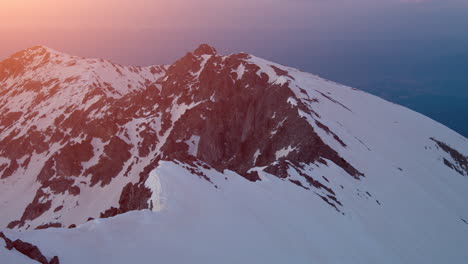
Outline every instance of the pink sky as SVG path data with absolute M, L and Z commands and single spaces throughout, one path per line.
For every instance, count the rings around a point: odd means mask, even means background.
M 228 27 L 232 28 L 243 27 L 247 24 L 252 27 L 264 26 L 275 27 L 280 27 L 284 24 L 302 26 L 306 23 L 319 23 L 323 21 L 330 23 L 329 17 L 333 16 L 337 20 L 343 19 L 344 14 L 356 14 L 370 12 L 374 9 L 404 2 L 408 3 L 425 2 L 425 0 L 286 0 L 240 0 L 234 1 L 212 0 L 82 0 L 78 1 L 64 0 L 0 0 L 0 29 L 4 30 L 61 28 L 72 29 L 138 29 L 155 28 L 160 29 L 206 27 Z
M 78 1 L 66 0 L 0 0 L 0 59 L 17 51 L 34 45 L 41 44 L 82 56 L 94 56 L 121 59 L 119 52 L 136 52 L 143 53 L 148 50 L 159 51 L 174 49 L 173 44 L 178 41 L 191 43 L 180 46 L 175 53 L 179 54 L 200 42 L 209 42 L 213 40 L 202 33 L 217 37 L 223 43 L 239 41 L 237 47 L 252 47 L 251 41 L 261 42 L 262 38 L 258 32 L 276 32 L 280 34 L 285 31 L 306 31 L 311 35 L 304 36 L 301 32 L 297 38 L 329 38 L 334 31 L 345 35 L 356 29 L 360 32 L 374 26 L 374 31 L 379 31 L 381 26 L 390 26 L 396 22 L 402 21 L 400 15 L 413 16 L 406 6 L 416 9 L 431 3 L 457 3 L 457 7 L 468 6 L 468 0 L 241 0 L 82 0 Z M 241 33 L 243 40 L 231 39 L 233 30 Z M 170 41 L 165 40 L 168 32 L 172 34 Z M 386 18 L 382 13 L 389 14 L 391 19 Z M 417 21 L 430 21 L 426 19 L 413 19 Z M 113 54 L 108 50 L 114 45 Z M 145 34 L 152 34 L 152 38 L 147 38 Z M 143 41 L 152 41 L 150 45 Z
M 124 29 L 165 28 L 174 28 L 200 26 L 225 26 L 230 25 L 234 27 L 242 21 L 234 21 L 244 15 L 250 16 L 255 13 L 260 18 L 272 12 L 277 4 L 275 0 L 271 1 L 268 8 L 263 8 L 268 1 L 262 0 L 249 3 L 245 1 L 227 1 L 205 0 L 196 1 L 186 0 L 94 0 L 69 1 L 65 0 L 18 0 L 14 1 L 4 0 L 0 2 L 0 27 L 10 29 L 27 28 L 64 28 L 77 29 L 88 28 L 113 29 L 120 28 Z

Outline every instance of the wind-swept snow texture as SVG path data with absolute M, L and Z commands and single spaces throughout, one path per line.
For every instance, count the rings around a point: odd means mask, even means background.
M 47 258 L 58 256 L 61 263 L 152 263 L 156 259 L 166 263 L 465 263 L 468 257 L 468 142 L 463 136 L 424 116 L 361 91 L 243 53 L 224 56 L 208 45 L 202 45 L 170 66 L 124 67 L 106 61 L 77 58 L 42 47 L 37 47 L 17 53 L 0 64 L 0 225 L 8 237 L 21 239 L 38 246 Z M 15 253 L 0 254 L 0 262 L 10 263 Z

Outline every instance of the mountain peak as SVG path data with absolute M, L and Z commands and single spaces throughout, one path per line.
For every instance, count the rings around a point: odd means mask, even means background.
M 53 50 L 43 45 L 37 45 L 35 46 L 34 46 L 28 49 L 31 50 L 37 50 L 44 51 L 42 50 L 49 51 Z
M 194 52 L 194 54 L 199 56 L 202 55 L 213 55 L 217 54 L 217 52 L 215 48 L 207 44 L 201 44 Z
M 64 53 L 55 50 L 42 45 L 37 45 L 29 48 L 27 48 L 17 52 L 9 57 L 12 59 L 19 60 L 31 63 L 30 62 L 37 58 L 42 58 L 43 56 L 58 55 L 56 56 L 65 55 Z
M 35 54 L 47 54 L 45 53 L 54 54 L 62 53 L 55 50 L 43 45 L 37 45 L 35 46 L 34 46 L 24 50 L 24 52 L 32 52 Z

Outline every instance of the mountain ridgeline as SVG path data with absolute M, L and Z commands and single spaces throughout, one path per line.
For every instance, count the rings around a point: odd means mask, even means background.
M 0 63 L 0 227 L 24 230 L 58 227 L 73 228 L 94 219 L 111 217 L 132 211 L 146 209 L 161 214 L 171 209 L 171 197 L 178 196 L 164 188 L 164 180 L 172 181 L 165 171 L 181 170 L 203 182 L 216 192 L 226 193 L 233 175 L 253 187 L 277 181 L 284 188 L 292 188 L 301 196 L 307 194 L 307 200 L 300 200 L 305 204 L 317 202 L 337 218 L 352 217 L 357 214 L 377 222 L 402 208 L 409 225 L 424 221 L 431 223 L 413 232 L 423 233 L 431 226 L 453 221 L 456 227 L 449 232 L 467 229 L 468 210 L 465 203 L 468 191 L 468 141 L 463 136 L 424 116 L 361 91 L 323 79 L 317 76 L 261 59 L 245 53 L 221 55 L 211 46 L 204 44 L 172 64 L 143 67 L 128 67 L 100 59 L 89 59 L 73 56 L 40 46 L 20 51 Z M 432 212 L 427 215 L 421 214 L 424 204 L 433 204 Z M 257 201 L 253 200 L 248 203 L 254 208 Z M 437 216 L 438 221 L 431 222 L 431 216 Z M 181 188 L 182 193 L 192 192 Z

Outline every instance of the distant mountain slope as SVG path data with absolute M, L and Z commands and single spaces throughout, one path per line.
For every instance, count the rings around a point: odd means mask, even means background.
M 377 262 L 404 263 L 451 260 L 456 264 L 467 258 L 468 234 L 468 141 L 463 136 L 424 116 L 361 91 L 243 53 L 224 56 L 208 45 L 202 45 L 169 66 L 124 67 L 106 61 L 77 58 L 41 46 L 19 52 L 0 64 L 0 226 L 23 230 L 76 226 L 97 218 L 105 218 L 127 213 L 108 220 L 96 220 L 72 230 L 54 229 L 29 232 L 5 231 L 10 237 L 20 237 L 39 246 L 47 257 L 58 256 L 68 263 L 99 262 L 127 263 L 138 256 L 160 253 L 165 261 L 176 262 L 193 259 L 197 262 L 213 262 L 237 248 L 243 252 L 229 260 L 233 263 L 249 260 L 260 262 L 283 263 L 290 259 L 302 264 L 314 261 L 322 263 L 373 263 Z M 78 259 L 73 249 L 96 239 L 95 231 L 103 235 L 107 249 L 83 248 Z M 130 240 L 136 246 L 127 252 L 121 250 Z M 110 262 L 104 257 L 117 250 Z M 131 239 L 135 226 L 139 239 Z M 257 247 L 259 256 L 248 250 Z M 144 208 L 150 211 L 126 213 Z M 150 252 L 148 245 L 159 245 Z M 63 243 L 71 236 L 73 242 Z

